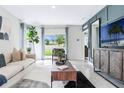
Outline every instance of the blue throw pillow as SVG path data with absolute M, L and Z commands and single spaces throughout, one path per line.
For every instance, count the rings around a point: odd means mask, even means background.
M 0 54 L 0 68 L 4 66 L 6 66 L 6 64 L 5 59 L 3 54 Z
M 0 86 L 7 82 L 7 80 L 5 76 L 0 74 Z

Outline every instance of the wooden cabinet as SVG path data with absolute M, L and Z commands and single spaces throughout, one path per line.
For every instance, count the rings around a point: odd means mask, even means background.
M 109 73 L 109 66 L 108 68 L 109 64 L 109 52 L 105 50 L 102 50 L 101 53 L 101 71 L 107 73 Z
M 110 75 L 114 77 L 115 78 L 119 79 L 120 81 L 122 78 L 122 52 L 118 51 L 110 51 Z
M 94 66 L 96 69 L 100 69 L 100 53 L 99 52 L 101 51 L 97 50 L 94 50 L 94 55 L 93 59 L 94 57 L 93 62 L 94 62 Z
M 97 48 L 99 49 L 94 49 L 94 59 L 93 57 L 94 61 L 93 59 L 94 63 L 94 67 L 100 70 L 97 71 L 100 71 L 109 75 L 110 76 L 119 80 L 123 80 L 124 82 L 124 49 L 115 49 L 101 48 Z

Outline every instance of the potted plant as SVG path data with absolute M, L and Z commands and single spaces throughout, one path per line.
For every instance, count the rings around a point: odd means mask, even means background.
M 33 48 L 35 53 L 35 48 L 34 44 L 37 43 L 35 44 L 39 43 L 39 38 L 38 34 L 36 30 L 36 27 L 34 26 L 30 26 L 26 29 L 28 29 L 27 34 L 27 39 L 29 42 L 33 44 Z M 31 50 L 29 47 L 28 50 Z
M 61 65 L 62 64 L 66 63 L 65 62 L 65 53 L 64 49 L 54 49 L 53 51 L 53 55 L 58 57 L 58 58 L 56 63 Z
M 29 47 L 28 46 L 27 51 L 30 55 L 31 51 L 31 48 Z

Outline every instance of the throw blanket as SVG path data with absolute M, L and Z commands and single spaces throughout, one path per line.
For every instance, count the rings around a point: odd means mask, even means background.
M 0 76 L 0 86 L 7 82 L 7 80 L 5 76 L 1 75 Z

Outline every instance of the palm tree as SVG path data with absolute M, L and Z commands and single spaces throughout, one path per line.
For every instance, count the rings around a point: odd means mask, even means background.
M 45 44 L 48 45 L 49 45 L 50 42 L 49 39 L 45 39 Z
M 123 28 L 119 22 L 117 22 L 113 24 L 111 28 L 109 28 L 108 33 L 110 35 L 110 39 L 113 33 L 115 40 L 116 38 L 115 42 L 118 46 L 118 41 L 120 33 L 124 34 Z
M 108 33 L 111 40 L 112 34 L 112 30 L 113 29 L 109 28 Z
M 65 43 L 65 39 L 63 35 L 58 35 L 56 41 L 56 42 L 60 47 L 60 44 L 64 44 Z

